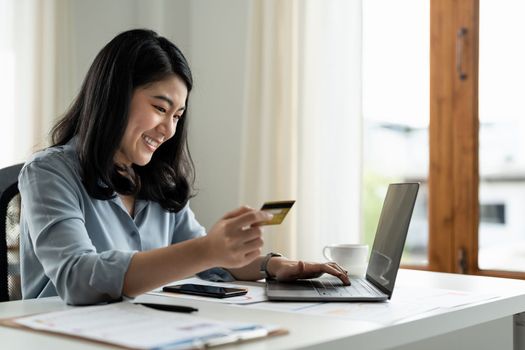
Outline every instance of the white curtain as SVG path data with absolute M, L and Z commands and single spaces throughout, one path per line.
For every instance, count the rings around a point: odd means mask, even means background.
M 68 0 L 0 0 L 0 22 L 2 27 L 0 37 L 0 102 L 3 107 L 1 119 L 0 137 L 1 143 L 0 167 L 6 166 L 25 161 L 32 152 L 45 146 L 48 140 L 48 133 L 53 122 L 70 102 L 72 93 L 71 70 L 74 58 L 70 51 L 68 4 Z
M 244 120 L 243 153 L 241 172 L 241 203 L 261 203 L 268 200 L 297 199 L 296 204 L 282 226 L 265 228 L 265 250 L 283 253 L 292 258 L 320 260 L 323 245 L 339 242 L 355 243 L 360 241 L 361 223 L 360 195 L 361 190 L 361 0 L 307 0 L 301 1 L 253 0 L 247 75 L 247 96 Z

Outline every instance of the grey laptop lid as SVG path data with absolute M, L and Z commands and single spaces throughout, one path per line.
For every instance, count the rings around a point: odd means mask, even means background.
M 359 281 L 352 279 L 352 286 L 346 287 L 333 277 L 325 279 L 318 279 L 332 284 L 330 288 L 330 293 L 320 292 L 319 282 L 314 280 L 299 281 L 295 283 L 285 283 L 273 281 L 269 281 L 267 285 L 267 295 L 270 300 L 309 301 L 382 301 L 391 298 L 413 211 L 420 183 L 398 183 L 389 185 L 380 216 L 366 274 L 366 279 Z M 350 290 L 363 283 L 370 284 L 370 288 L 374 290 L 369 293 L 349 294 Z
M 419 187 L 419 183 L 400 183 L 389 185 L 379 220 L 366 274 L 366 279 L 383 292 L 390 298 L 393 292 L 395 282 L 401 259 Z

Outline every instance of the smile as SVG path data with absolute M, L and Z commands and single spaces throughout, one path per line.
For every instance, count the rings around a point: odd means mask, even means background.
M 156 140 L 146 135 L 142 135 L 142 137 L 146 144 L 152 148 L 154 150 L 158 148 L 161 145 L 162 141 Z

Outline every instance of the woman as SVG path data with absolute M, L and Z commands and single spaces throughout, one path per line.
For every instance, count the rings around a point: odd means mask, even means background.
M 260 224 L 271 218 L 270 214 L 247 207 L 242 207 L 228 213 L 207 232 L 196 220 L 188 204 L 193 192 L 194 167 L 187 146 L 187 117 L 188 99 L 192 86 L 192 76 L 186 60 L 178 48 L 166 39 L 149 30 L 132 30 L 120 34 L 107 44 L 96 57 L 73 104 L 52 131 L 53 146 L 35 154 L 25 165 L 19 177 L 19 187 L 22 199 L 21 240 L 21 272 L 23 298 L 33 298 L 58 295 L 69 304 L 91 304 L 119 299 L 123 296 L 134 296 L 163 285 L 198 273 L 201 277 L 214 280 L 257 280 L 267 275 L 281 280 L 314 277 L 327 273 L 337 276 L 345 283 L 349 283 L 345 271 L 334 263 L 320 264 L 293 261 L 272 254 L 260 256 L 262 244 Z

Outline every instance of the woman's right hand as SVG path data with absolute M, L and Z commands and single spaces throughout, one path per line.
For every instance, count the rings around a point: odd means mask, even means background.
M 247 207 L 241 207 L 224 215 L 209 231 L 205 238 L 210 256 L 215 266 L 227 268 L 237 268 L 245 266 L 260 256 L 263 243 L 262 236 L 262 228 L 259 226 L 262 222 L 270 220 L 273 216 L 272 214 L 262 211 Z

